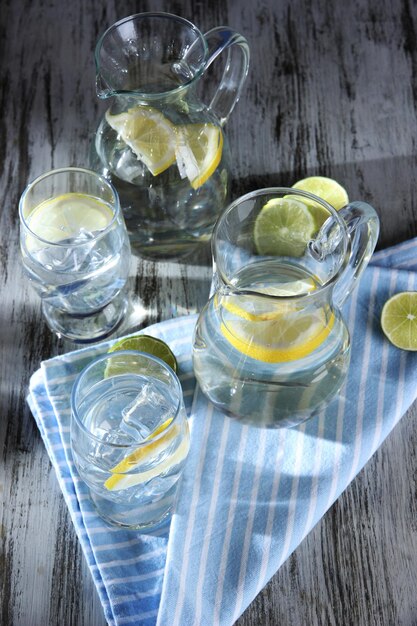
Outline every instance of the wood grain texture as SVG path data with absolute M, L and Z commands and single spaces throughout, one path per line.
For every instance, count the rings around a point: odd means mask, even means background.
M 6 626 L 57 625 L 104 626 L 102 610 L 39 433 L 24 400 L 29 379 L 42 359 L 74 347 L 53 337 L 41 319 L 39 303 L 22 278 L 19 257 L 17 204 L 27 182 L 52 167 L 88 164 L 89 145 L 104 105 L 95 97 L 93 50 L 99 35 L 116 20 L 138 11 L 163 10 L 187 17 L 204 31 L 225 23 L 249 38 L 251 63 L 247 84 L 227 127 L 233 155 L 234 195 L 267 185 L 289 185 L 309 174 L 332 175 L 347 188 L 352 199 L 366 199 L 378 209 L 382 224 L 379 248 L 417 235 L 416 141 L 417 133 L 417 6 L 413 0 L 279 0 L 171 0 L 127 1 L 2 0 L 0 7 L 0 185 L 3 203 L 0 215 L 0 416 L 0 622 Z M 417 625 L 417 429 L 415 406 L 402 420 L 368 464 L 240 618 L 237 626 L 394 625 Z M 131 274 L 133 305 L 120 334 L 166 318 L 198 311 L 207 299 L 210 277 L 210 257 L 208 248 L 182 263 L 149 263 L 135 257 Z

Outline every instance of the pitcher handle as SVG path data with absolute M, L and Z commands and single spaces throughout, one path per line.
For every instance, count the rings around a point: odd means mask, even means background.
M 333 300 L 336 306 L 341 307 L 346 299 L 356 286 L 360 277 L 368 264 L 376 245 L 379 233 L 379 219 L 377 214 L 373 207 L 366 203 L 359 201 L 355 201 L 338 211 L 339 216 L 345 221 L 351 245 L 348 263 L 337 283 L 334 290 L 333 296 Z
M 209 110 L 213 111 L 219 120 L 221 125 L 224 125 L 238 100 L 248 72 L 250 52 L 247 40 L 240 34 L 226 27 L 216 27 L 204 34 L 208 48 L 209 56 L 205 67 L 208 68 L 211 64 L 223 51 L 227 50 L 227 58 L 221 81 L 209 106 Z

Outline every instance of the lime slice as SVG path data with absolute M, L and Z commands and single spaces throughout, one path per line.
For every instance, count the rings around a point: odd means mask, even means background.
M 316 230 L 314 220 L 306 204 L 298 199 L 288 198 L 273 198 L 266 203 L 257 216 L 254 227 L 254 240 L 258 253 L 262 255 L 299 257 L 303 255 L 307 245 Z
M 124 338 L 115 343 L 109 348 L 108 353 L 112 353 L 123 350 L 134 350 L 146 353 L 158 357 L 171 367 L 175 373 L 178 371 L 178 365 L 175 356 L 167 344 L 160 339 L 147 335 L 142 334 Z M 116 363 L 115 364 L 109 363 L 106 369 L 106 377 L 117 374 L 126 373 L 126 366 Z
M 311 176 L 294 183 L 293 188 L 308 192 L 313 194 L 324 200 L 337 210 L 343 208 L 349 201 L 348 195 L 345 189 L 336 181 L 330 178 L 321 176 Z M 316 230 L 319 230 L 325 221 L 329 217 L 329 213 L 320 203 L 301 197 L 299 199 L 304 201 L 307 204 L 316 224 Z
M 108 123 L 131 149 L 138 159 L 142 161 L 154 176 L 156 176 L 167 169 L 175 160 L 176 134 L 174 125 L 159 111 L 152 107 L 138 105 L 123 113 L 112 115 L 107 110 L 106 119 Z
M 157 460 L 163 452 L 180 433 L 180 427 L 175 425 L 160 437 L 157 436 L 162 434 L 171 424 L 173 418 L 169 418 L 147 437 L 139 448 L 126 457 L 111 470 L 112 475 L 105 481 L 104 486 L 110 491 L 119 491 L 140 484 L 147 482 L 153 478 L 167 472 L 170 468 L 179 463 L 186 458 L 189 450 L 189 438 L 187 432 L 183 437 L 180 444 L 172 455 L 167 456 L 162 462 L 157 462 L 155 466 L 142 472 L 133 472 L 141 463 L 146 462 L 148 467 L 153 457 Z M 159 437 L 155 441 L 151 441 L 156 437 Z M 185 428 L 188 429 L 187 422 Z
M 381 324 L 383 332 L 391 343 L 398 348 L 410 351 L 417 351 L 417 292 L 401 292 L 391 297 L 385 304 L 382 310 L 381 319 Z
M 35 207 L 27 219 L 28 226 L 33 233 L 40 238 L 51 243 L 58 243 L 67 239 L 75 240 L 79 238 L 81 243 L 94 233 L 105 229 L 113 219 L 113 212 L 109 205 L 95 197 L 79 193 L 67 193 L 44 201 Z M 35 239 L 29 235 L 27 245 L 31 248 L 37 245 Z
M 332 313 L 327 320 L 324 310 L 319 310 L 313 313 L 295 311 L 291 313 L 284 309 L 281 314 L 277 313 L 274 319 L 251 321 L 244 319 L 238 319 L 223 321 L 221 325 L 221 332 L 233 347 L 241 353 L 256 360 L 269 363 L 287 362 L 304 358 L 310 354 L 320 346 L 328 336 L 334 324 L 334 317 Z
M 211 176 L 219 164 L 221 159 L 223 146 L 223 135 L 220 128 L 212 124 L 207 123 L 201 124 L 196 123 L 182 126 L 176 126 L 177 136 L 176 158 L 179 171 L 182 178 L 188 177 L 193 189 L 197 189 L 203 185 Z

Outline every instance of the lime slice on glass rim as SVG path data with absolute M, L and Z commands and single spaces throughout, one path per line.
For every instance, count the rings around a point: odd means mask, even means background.
M 400 292 L 391 297 L 384 305 L 381 315 L 381 326 L 385 335 L 392 344 L 401 349 L 411 351 L 417 351 L 417 292 Z
M 262 208 L 256 219 L 254 227 L 254 240 L 257 251 L 260 255 L 301 257 L 316 229 L 314 220 L 305 202 L 291 197 L 286 198 L 274 198 L 268 201 Z
M 322 176 L 311 176 L 296 182 L 292 188 L 307 192 L 317 196 L 332 206 L 334 209 L 339 210 L 348 204 L 349 200 L 347 192 L 336 180 Z M 317 232 L 329 216 L 328 211 L 319 203 L 304 197 L 300 196 L 299 200 L 304 202 L 308 207 L 314 219 Z
M 111 346 L 108 351 L 109 354 L 123 350 L 133 350 L 143 352 L 159 358 L 172 368 L 176 374 L 178 370 L 178 365 L 175 356 L 170 348 L 165 342 L 158 338 L 143 334 L 139 334 L 130 337 L 122 338 Z M 129 373 L 129 371 L 120 364 L 113 365 L 109 363 L 106 368 L 105 377 L 123 373 Z

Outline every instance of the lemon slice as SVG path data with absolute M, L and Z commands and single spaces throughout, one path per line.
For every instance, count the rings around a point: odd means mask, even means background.
M 188 177 L 192 187 L 195 190 L 202 186 L 211 176 L 221 161 L 223 146 L 223 135 L 221 129 L 213 124 L 207 123 L 200 124 L 196 123 L 182 126 L 177 126 L 177 139 L 176 158 L 179 171 L 182 178 Z
M 339 210 L 348 204 L 349 200 L 347 192 L 338 182 L 331 178 L 320 176 L 311 176 L 294 183 L 293 188 L 308 192 L 313 194 L 324 200 L 334 208 Z M 300 200 L 307 204 L 316 224 L 316 230 L 319 230 L 325 221 L 329 216 L 329 212 L 319 203 L 309 199 L 300 196 Z
M 151 107 L 138 105 L 123 113 L 112 115 L 107 110 L 106 119 L 108 123 L 131 149 L 138 159 L 142 161 L 154 176 L 163 172 L 175 162 L 176 133 L 175 127 L 160 111 Z
M 147 437 L 144 442 L 149 441 L 149 445 L 142 444 L 142 446 L 126 457 L 111 470 L 112 475 L 105 481 L 104 486 L 110 491 L 117 491 L 129 488 L 147 482 L 153 478 L 162 474 L 186 458 L 189 450 L 189 436 L 184 436 L 180 444 L 173 454 L 151 468 L 142 472 L 134 473 L 135 468 L 142 463 L 151 460 L 153 456 L 161 454 L 169 445 L 180 432 L 180 427 L 175 425 L 166 433 L 155 441 L 150 441 L 166 430 L 170 425 L 174 418 L 169 418 Z
M 106 203 L 95 197 L 79 193 L 67 193 L 47 200 L 37 205 L 27 219 L 30 230 L 38 237 L 51 243 L 58 243 L 64 240 L 80 238 L 80 244 L 94 233 L 106 229 L 113 218 L 113 211 Z M 29 235 L 28 247 L 36 246 L 36 240 Z
M 269 363 L 287 362 L 304 358 L 310 354 L 320 346 L 328 336 L 334 324 L 334 317 L 333 313 L 327 320 L 324 310 L 319 310 L 314 313 L 295 312 L 278 315 L 273 319 L 261 321 L 234 320 L 221 323 L 221 332 L 233 347 L 241 353 L 256 360 Z
M 385 304 L 382 310 L 381 317 L 381 324 L 383 332 L 392 344 L 401 349 L 411 351 L 417 351 L 417 292 L 401 292 L 391 297 Z
M 166 363 L 177 373 L 178 365 L 175 356 L 167 344 L 163 341 L 157 338 L 147 335 L 142 334 L 124 338 L 115 343 L 109 348 L 108 353 L 111 353 L 122 350 L 137 350 L 158 357 Z M 123 367 L 120 363 L 117 366 L 117 372 L 113 371 L 112 363 L 109 363 L 106 370 L 106 377 L 116 373 L 121 374 L 128 373 L 128 366 Z
M 275 301 L 256 294 L 262 294 L 283 297 L 288 297 L 300 295 L 316 290 L 316 284 L 312 276 L 311 278 L 301 279 L 289 282 L 278 286 L 258 287 L 253 295 L 225 294 L 215 296 L 215 306 L 221 306 L 230 313 L 240 318 L 255 322 L 274 319 L 279 315 L 284 313 L 291 305 L 281 301 Z
M 307 245 L 316 230 L 315 222 L 305 202 L 290 197 L 285 198 L 273 198 L 264 205 L 256 219 L 254 227 L 254 240 L 258 253 L 262 255 L 299 257 L 303 255 Z

